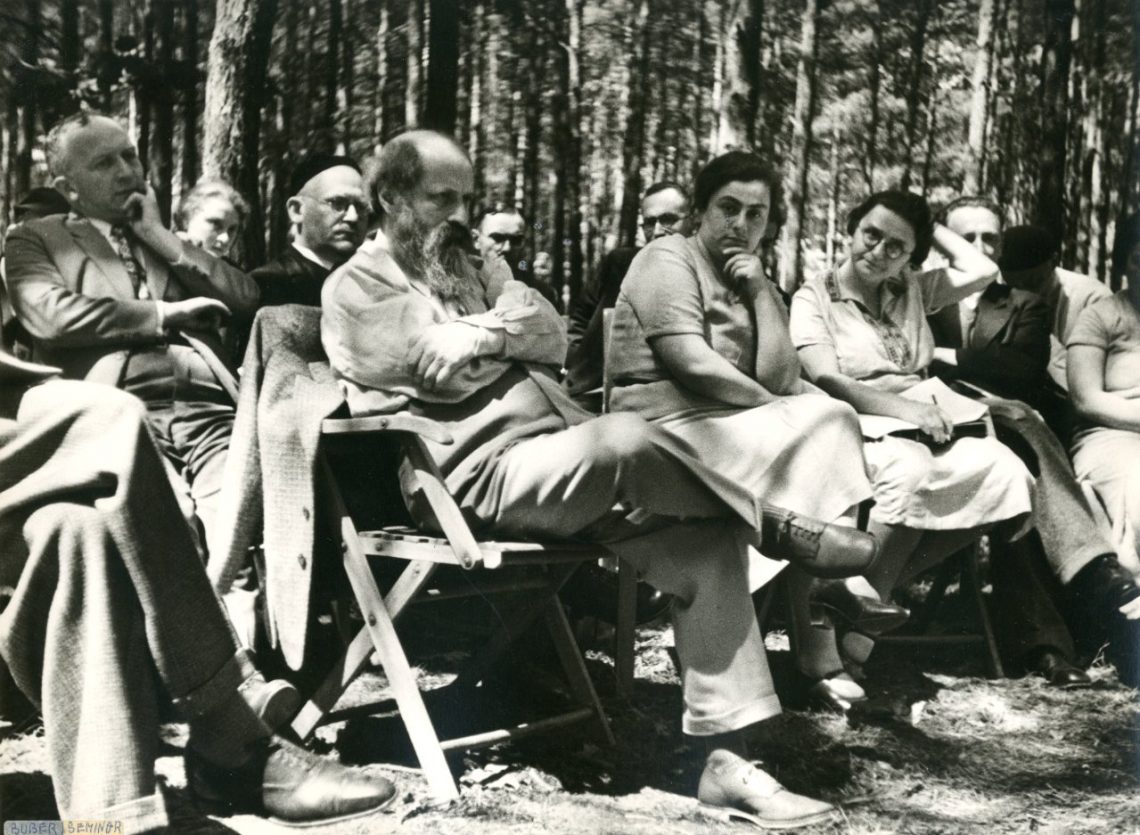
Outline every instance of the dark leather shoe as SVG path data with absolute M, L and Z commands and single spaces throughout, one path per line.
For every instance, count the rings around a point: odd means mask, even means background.
M 200 804 L 222 813 L 249 813 L 263 815 L 278 823 L 295 826 L 334 822 L 373 813 L 389 805 L 397 795 L 395 785 L 384 777 L 367 773 L 318 756 L 277 736 L 268 739 L 263 750 L 248 763 L 235 769 L 219 767 L 204 760 L 188 747 L 185 756 L 187 783 L 191 793 Z
M 760 549 L 765 556 L 795 563 L 808 574 L 826 578 L 839 578 L 861 574 L 873 561 L 877 552 L 877 542 L 871 534 L 852 528 L 827 523 L 765 503 L 762 507 L 761 538 Z
M 1102 555 L 1083 567 L 1067 586 L 1070 600 L 1070 618 L 1073 622 L 1090 624 L 1099 629 L 1095 636 L 1099 640 L 1107 639 L 1106 657 L 1115 667 L 1120 681 L 1129 687 L 1140 687 L 1140 621 L 1126 619 L 1118 609 L 1140 596 L 1140 590 L 1130 572 L 1123 568 L 1114 555 Z
M 1067 587 L 1073 605 L 1079 609 L 1081 614 L 1102 618 L 1107 615 L 1116 613 L 1119 608 L 1140 596 L 1140 590 L 1130 572 L 1120 565 L 1115 555 L 1102 555 L 1084 566 L 1070 582 Z
M 1068 661 L 1060 652 L 1050 649 L 1046 649 L 1039 654 L 1033 669 L 1044 678 L 1050 686 L 1065 689 L 1076 689 L 1091 686 L 1092 682 L 1089 676 L 1085 672 Z
M 813 585 L 810 601 L 812 610 L 811 614 L 813 622 L 828 621 L 837 629 L 854 631 L 871 636 L 882 634 L 900 626 L 908 620 L 910 613 L 906 608 L 855 594 L 840 580 L 816 581 Z

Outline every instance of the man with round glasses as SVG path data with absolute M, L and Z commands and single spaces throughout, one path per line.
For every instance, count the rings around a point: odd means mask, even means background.
M 359 165 L 349 157 L 322 154 L 308 156 L 297 165 L 289 184 L 289 196 L 286 206 L 294 237 L 287 250 L 276 259 L 250 273 L 260 287 L 262 305 L 299 304 L 319 306 L 321 286 L 330 273 L 349 258 L 364 241 L 370 212 L 368 199 Z
M 477 247 L 481 256 L 485 260 L 500 258 L 504 259 L 511 271 L 514 278 L 535 289 L 558 308 L 558 297 L 553 287 L 534 273 L 523 252 L 526 235 L 526 220 L 518 209 L 497 204 L 490 209 L 484 211 L 475 227 Z

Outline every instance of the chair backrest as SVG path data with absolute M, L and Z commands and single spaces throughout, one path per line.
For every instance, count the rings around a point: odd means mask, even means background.
M 603 412 L 609 412 L 609 399 L 612 386 L 609 378 L 608 367 L 612 337 L 612 330 L 614 314 L 614 308 L 606 308 L 603 312 Z

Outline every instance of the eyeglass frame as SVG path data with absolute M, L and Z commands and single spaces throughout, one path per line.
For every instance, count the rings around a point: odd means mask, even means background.
M 310 195 L 300 194 L 296 196 L 324 204 L 332 212 L 341 217 L 347 214 L 349 207 L 355 208 L 359 217 L 368 217 L 371 213 L 371 206 L 366 197 L 358 200 L 352 198 L 336 195 L 326 198 L 321 198 Z M 345 202 L 344 208 L 338 208 L 336 204 L 341 201 Z
M 869 250 L 873 251 L 884 244 L 884 253 L 888 259 L 894 260 L 906 255 L 910 255 L 914 250 L 913 244 L 908 247 L 906 243 L 896 238 L 889 238 L 883 231 L 872 225 L 858 227 L 858 231 L 864 244 Z

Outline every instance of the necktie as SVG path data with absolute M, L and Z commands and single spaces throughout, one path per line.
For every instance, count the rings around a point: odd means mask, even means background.
M 121 226 L 112 226 L 110 235 L 118 255 L 130 277 L 136 298 L 143 300 L 150 299 L 150 294 L 144 269 L 135 256 L 131 248 L 126 228 Z

